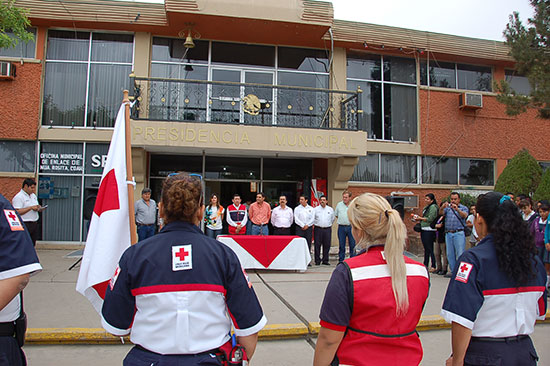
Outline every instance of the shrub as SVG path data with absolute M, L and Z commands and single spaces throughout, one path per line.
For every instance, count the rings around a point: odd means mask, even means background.
M 516 195 L 521 194 L 526 194 L 530 196 L 535 192 L 541 180 L 542 173 L 542 169 L 538 163 L 529 153 L 526 149 L 522 149 L 512 158 L 499 177 L 495 186 L 495 191 L 503 193 L 511 192 Z
M 542 177 L 542 179 L 533 196 L 533 200 L 537 201 L 545 199 L 546 200 L 550 200 L 550 169 L 547 169 L 544 173 Z

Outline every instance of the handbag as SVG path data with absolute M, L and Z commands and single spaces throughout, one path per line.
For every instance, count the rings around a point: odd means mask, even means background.
M 471 235 L 472 233 L 472 229 L 463 223 L 463 219 L 456 214 L 455 210 L 451 208 L 452 211 L 459 220 L 464 229 L 464 233 L 466 237 Z
M 421 227 L 421 223 L 418 223 L 414 225 L 413 230 L 416 232 L 420 232 L 422 231 Z

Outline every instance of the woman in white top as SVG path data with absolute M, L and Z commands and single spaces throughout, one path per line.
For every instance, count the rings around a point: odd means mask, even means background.
M 224 208 L 219 203 L 217 194 L 212 194 L 211 196 L 209 205 L 206 208 L 204 217 L 205 227 L 205 232 L 207 236 L 215 239 L 219 235 L 221 235 L 224 212 Z

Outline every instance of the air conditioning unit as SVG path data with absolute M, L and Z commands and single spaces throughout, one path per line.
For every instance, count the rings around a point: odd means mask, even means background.
M 479 109 L 483 107 L 483 98 L 482 94 L 464 92 L 466 93 L 461 93 L 459 96 L 459 108 L 462 109 Z
M 13 80 L 15 77 L 15 73 L 16 69 L 15 65 L 9 62 L 0 62 L 0 80 Z

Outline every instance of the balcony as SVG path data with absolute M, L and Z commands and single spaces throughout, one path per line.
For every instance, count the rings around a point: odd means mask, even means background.
M 312 88 L 262 84 L 213 81 L 133 77 L 133 96 L 136 101 L 132 116 L 133 121 L 189 122 L 201 123 L 264 126 L 293 127 L 309 129 L 318 129 L 348 131 L 359 131 L 359 119 L 358 114 L 362 113 L 358 92 Z

